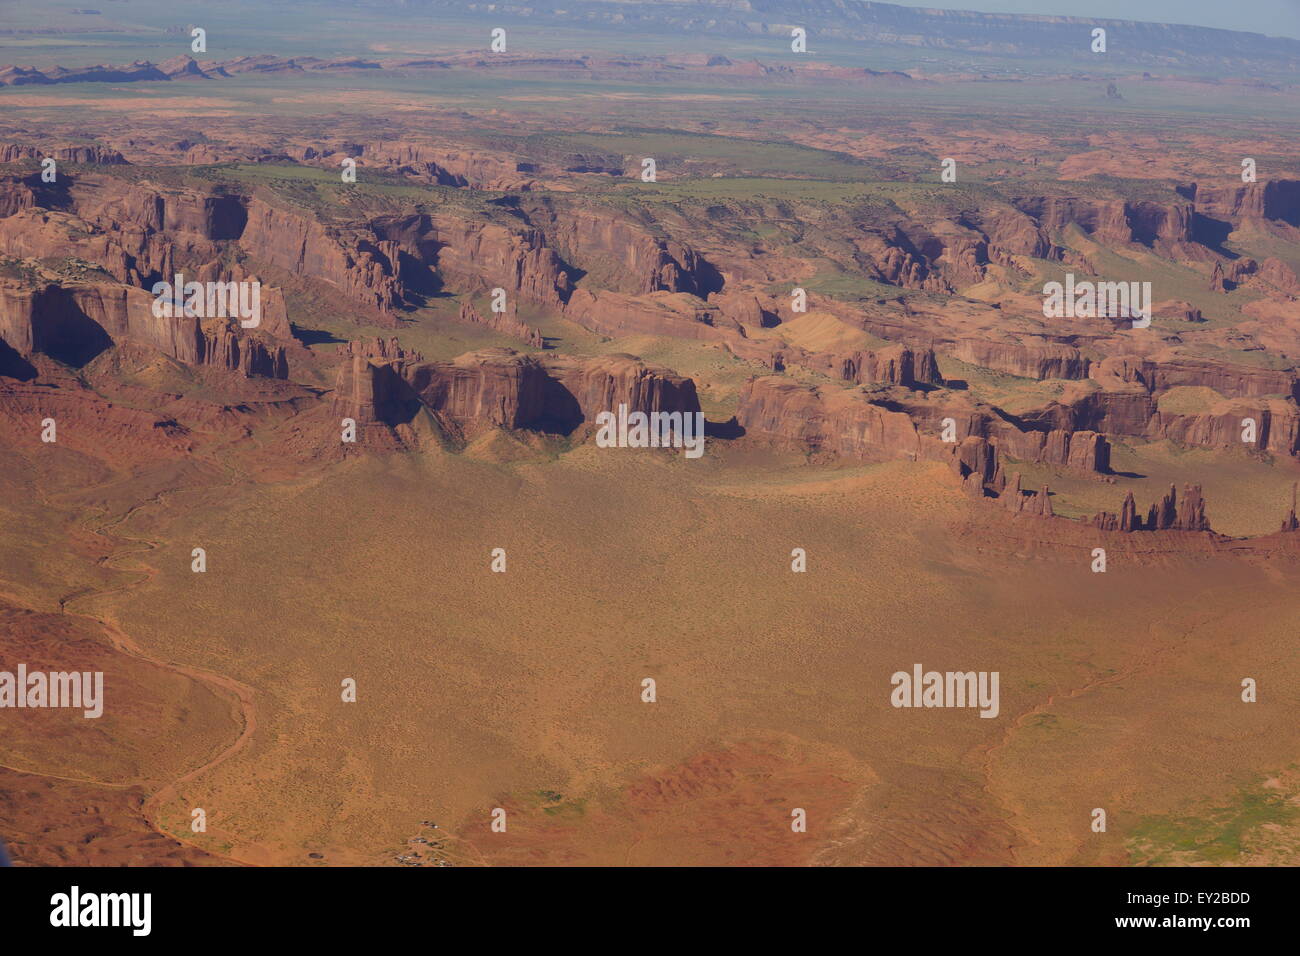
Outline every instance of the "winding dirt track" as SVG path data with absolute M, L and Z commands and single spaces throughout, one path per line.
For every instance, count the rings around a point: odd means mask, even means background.
M 102 628 L 112 646 L 119 652 L 158 667 L 203 683 L 230 698 L 232 715 L 241 726 L 238 736 L 211 759 L 164 785 L 147 798 L 141 809 L 144 820 L 158 835 L 183 843 L 210 855 L 238 864 L 247 862 L 214 850 L 164 828 L 161 822 L 161 809 L 169 801 L 177 797 L 181 787 L 216 767 L 246 747 L 252 739 L 257 725 L 253 688 L 230 677 L 200 668 L 166 661 L 147 652 L 113 621 L 92 614 L 72 611 L 68 607 L 75 601 L 84 601 L 130 591 L 152 581 L 158 572 L 141 561 L 132 566 L 120 566 L 117 561 L 156 550 L 158 543 L 143 539 L 128 539 L 137 546 L 113 548 L 116 538 L 107 532 L 129 519 L 138 509 L 160 502 L 165 493 L 161 492 L 152 498 L 131 507 L 118 517 L 87 531 L 104 540 L 108 553 L 98 559 L 97 564 L 122 573 L 140 575 L 138 579 L 116 587 L 80 589 L 60 599 L 59 604 L 64 613 L 90 621 Z M 140 786 L 145 782 L 111 783 L 61 776 L 23 768 L 8 768 L 24 773 L 118 789 Z

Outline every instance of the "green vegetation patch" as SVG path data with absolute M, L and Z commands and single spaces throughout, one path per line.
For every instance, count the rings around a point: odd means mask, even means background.
M 1257 830 L 1268 825 L 1288 826 L 1300 823 L 1300 809 L 1285 790 L 1266 790 L 1257 784 L 1241 788 L 1233 802 L 1198 815 L 1145 817 L 1137 824 L 1128 843 L 1132 861 L 1140 865 L 1166 865 L 1173 862 L 1198 862 L 1217 864 L 1234 862 L 1251 848 Z

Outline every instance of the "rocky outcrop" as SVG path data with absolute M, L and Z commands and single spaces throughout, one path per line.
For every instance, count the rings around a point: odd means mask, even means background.
M 743 388 L 738 402 L 737 421 L 748 433 L 756 433 L 819 452 L 854 458 L 901 457 L 915 459 L 920 455 L 921 437 L 909 416 L 869 402 L 859 391 L 840 389 L 820 389 L 801 385 L 781 377 L 762 377 L 750 381 Z
M 631 335 L 660 335 L 681 338 L 720 341 L 728 336 L 718 325 L 719 315 L 704 302 L 690 294 L 660 292 L 645 296 L 634 296 L 601 290 L 578 289 L 574 292 L 565 309 L 566 316 L 589 330 L 611 337 Z
M 908 222 L 899 222 L 867 233 L 856 241 L 859 263 L 869 276 L 877 281 L 905 288 L 951 294 L 962 287 L 982 282 L 989 259 L 988 242 L 983 236 L 950 223 L 939 223 L 939 229 Z
M 922 385 L 942 385 L 943 381 L 932 349 L 914 349 L 900 345 L 874 350 L 860 350 L 844 355 L 830 357 L 827 362 L 832 373 L 842 380 L 862 384 L 882 383 L 912 388 Z M 819 367 L 818 355 L 809 361 L 810 367 Z
M 776 375 L 751 379 L 741 391 L 736 419 L 747 434 L 811 452 L 870 461 L 898 458 L 946 462 L 962 480 L 968 493 L 981 498 L 986 491 L 999 492 L 1004 481 L 996 448 L 983 437 L 971 435 L 955 443 L 941 441 L 938 436 L 922 433 L 907 414 L 871 401 L 864 392 L 852 389 L 823 389 L 801 385 Z
M 1229 223 L 1235 228 L 1252 227 L 1261 228 L 1272 222 L 1300 227 L 1300 181 L 1281 179 L 1264 182 L 1222 186 L 1209 186 L 1205 184 L 1193 184 L 1184 191 L 1192 196 L 1198 214 Z
M 1258 279 L 1285 295 L 1291 297 L 1300 297 L 1300 278 L 1290 266 L 1275 257 L 1270 257 L 1260 263 L 1256 274 Z
M 915 389 L 944 384 L 933 349 L 892 344 L 881 348 L 843 353 L 833 352 L 812 352 L 781 341 L 748 339 L 743 333 L 738 337 L 724 338 L 722 344 L 728 352 L 746 361 L 759 363 L 779 372 L 795 365 L 840 380 L 862 385 L 884 384 Z
M 479 150 L 419 143 L 381 141 L 373 144 L 363 144 L 358 154 L 366 166 L 373 165 L 406 176 L 443 186 L 466 187 L 498 191 L 526 192 L 532 188 L 535 181 L 528 164 L 494 150 Z M 336 153 L 328 153 L 329 165 L 337 167 Z M 302 161 L 312 161 L 317 156 L 303 156 Z
M 0 85 L 22 85 L 89 82 L 103 82 L 124 83 L 151 80 L 169 80 L 168 75 L 148 61 L 136 61 L 130 64 L 117 66 L 103 64 L 89 67 L 69 68 L 58 66 L 41 70 L 11 66 L 0 67 Z
M 547 242 L 542 232 L 533 228 L 513 229 L 494 223 L 449 216 L 409 217 L 376 220 L 370 224 L 378 237 L 395 242 L 403 254 L 435 271 L 440 280 L 457 293 L 482 293 L 498 287 L 506 290 L 510 298 L 557 310 L 563 306 L 573 288 L 569 267 Z
M 485 428 L 523 429 L 541 423 L 546 416 L 548 378 L 540 362 L 531 356 L 504 349 L 490 349 L 468 353 L 450 361 L 421 363 L 405 368 L 404 378 L 422 404 L 465 435 L 471 435 Z
M 587 359 L 521 354 L 509 349 L 487 349 L 468 353 L 450 361 L 426 362 L 400 349 L 394 340 L 388 344 L 351 343 L 347 349 L 336 380 L 335 411 L 359 422 L 394 426 L 408 422 L 423 406 L 451 433 L 468 438 L 488 428 L 523 429 L 570 435 L 603 411 L 617 412 L 618 406 L 627 404 L 629 411 L 698 413 L 699 403 L 693 382 L 664 368 L 648 365 L 629 355 L 613 355 Z
M 1090 362 L 1077 349 L 1070 346 L 1055 344 L 1030 345 L 1008 342 L 998 342 L 974 338 L 964 338 L 959 340 L 953 352 L 954 357 L 961 361 L 1013 375 L 1041 380 L 1048 379 L 1082 379 L 1088 377 Z
M 530 346 L 539 349 L 544 348 L 544 338 L 539 330 L 521 321 L 516 312 L 489 312 L 490 317 L 486 317 L 475 308 L 471 302 L 462 302 L 458 315 L 461 322 L 478 325 L 521 340 Z
M 285 379 L 289 373 L 285 346 L 245 332 L 234 321 L 204 320 L 191 316 L 153 315 L 154 296 L 141 289 L 101 282 L 71 285 L 0 282 L 0 338 L 22 357 L 40 353 L 75 366 L 83 365 L 111 346 L 127 341 L 151 347 L 186 365 L 214 367 L 253 376 Z
M 229 323 L 216 323 L 212 328 L 202 328 L 199 350 L 199 363 L 231 371 L 237 371 L 247 377 L 258 376 L 277 379 L 288 379 L 288 363 L 285 346 L 265 342 L 260 339 L 242 334 Z
M 394 428 L 409 422 L 418 411 L 419 403 L 410 386 L 402 377 L 400 364 L 383 360 L 375 361 L 376 356 L 367 355 L 365 349 L 348 347 L 336 376 L 332 405 L 333 416 L 341 420 L 351 418 L 359 427 L 362 433 L 358 437 L 364 439 L 370 431 L 369 426 L 383 426 Z
M 1110 469 L 1110 446 L 1104 435 L 1089 429 L 1077 427 L 1063 415 L 1057 422 L 1046 416 L 1043 420 L 1014 419 L 985 404 L 955 397 L 955 393 L 935 392 L 925 396 L 894 391 L 887 393 L 879 393 L 872 399 L 893 410 L 905 413 L 925 434 L 942 435 L 950 419 L 957 439 L 974 436 L 984 439 L 996 447 L 1000 455 L 1024 461 L 1050 465 L 1090 474 L 1107 474 Z
M 1147 201 L 1101 200 L 1071 197 L 1038 197 L 1013 198 L 1013 205 L 1033 219 L 1048 237 L 1058 234 L 1073 225 L 1102 245 L 1123 245 L 1136 243 L 1160 249 L 1165 252 L 1186 252 L 1195 240 L 1193 232 L 1193 207 L 1191 203 L 1179 202 L 1162 203 Z
M 1169 492 L 1159 501 L 1150 506 L 1145 519 L 1140 517 L 1132 492 L 1127 493 L 1119 514 L 1104 512 L 1097 514 L 1091 521 L 1092 525 L 1102 530 L 1126 532 L 1151 531 L 1173 531 L 1208 532 L 1212 530 L 1205 512 L 1205 505 L 1200 485 L 1185 485 L 1182 502 L 1178 501 L 1177 487 L 1171 485 Z
M 684 292 L 703 298 L 722 289 L 722 280 L 716 269 L 689 245 L 677 239 L 657 234 L 644 224 L 602 207 L 569 203 L 560 204 L 549 198 L 523 202 L 520 207 L 528 222 L 544 234 L 548 245 L 561 251 L 566 261 L 610 291 L 638 295 L 660 292 Z
M 1280 530 L 1287 533 L 1294 532 L 1300 529 L 1300 518 L 1297 517 L 1297 485 L 1293 483 L 1291 505 L 1289 510 L 1282 523 Z
M 14 144 L 0 144 L 0 163 L 10 163 L 25 160 L 37 160 L 50 157 L 61 163 L 108 165 L 126 165 L 127 161 L 119 151 L 96 145 L 65 146 L 46 149 L 28 145 Z
M 721 315 L 730 322 L 743 329 L 749 330 L 774 327 L 780 323 L 779 308 L 774 300 L 768 296 L 749 293 L 725 292 L 709 296 L 707 304 L 718 309 Z
M 397 248 L 377 241 L 363 230 L 327 226 L 309 216 L 271 205 L 255 197 L 246 204 L 247 223 L 236 238 L 249 255 L 292 274 L 325 281 L 339 288 L 352 301 L 372 310 L 384 324 L 395 324 L 394 314 L 403 302 L 404 296 L 395 261 Z
M 583 359 L 565 356 L 546 357 L 542 361 L 546 374 L 575 400 L 583 421 L 591 421 L 601 411 L 615 411 L 625 403 L 630 411 L 695 413 L 701 410 L 694 382 L 663 367 L 647 365 L 631 355 L 615 354 Z M 559 396 L 560 408 L 554 405 L 555 397 L 547 411 L 550 417 L 563 419 L 565 396 Z
M 1102 434 L 1088 430 L 1072 431 L 1064 429 L 1053 429 L 1049 431 L 1020 430 L 1005 424 L 994 424 L 988 429 L 1002 453 L 1019 460 L 1054 465 L 1084 472 L 1105 474 L 1110 471 L 1110 444 Z

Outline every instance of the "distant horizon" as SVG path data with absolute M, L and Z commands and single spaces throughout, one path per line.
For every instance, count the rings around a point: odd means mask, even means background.
M 1130 20 L 1207 27 L 1296 39 L 1300 39 L 1300 0 L 1254 0 L 1248 5 L 1229 7 L 1212 0 L 969 0 L 965 2 L 935 2 L 931 0 L 876 0 L 910 7 L 981 12 Z

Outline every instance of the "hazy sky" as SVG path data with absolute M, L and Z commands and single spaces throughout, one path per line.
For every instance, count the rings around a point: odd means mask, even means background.
M 902 5 L 995 12 L 1031 13 L 1113 18 L 1191 24 L 1300 38 L 1300 0 L 888 0 Z

